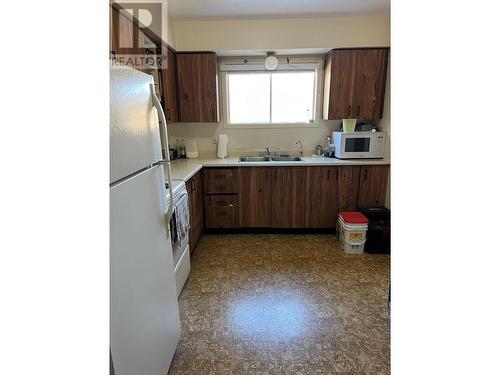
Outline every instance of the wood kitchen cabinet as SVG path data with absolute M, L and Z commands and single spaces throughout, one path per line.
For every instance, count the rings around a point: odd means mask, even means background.
M 125 10 L 119 11 L 116 9 L 110 7 L 110 38 L 111 42 L 110 47 L 110 54 L 120 63 L 134 68 L 144 72 L 149 71 L 145 63 L 146 54 L 145 41 L 145 33 L 125 15 Z
M 202 181 L 202 176 L 201 172 L 197 172 L 194 176 L 189 179 L 186 184 L 189 197 L 190 228 L 189 233 L 189 237 L 190 251 L 192 252 L 196 246 L 196 245 L 203 230 L 203 204 Z
M 177 89 L 177 76 L 175 52 L 168 48 L 168 47 L 164 45 L 162 46 L 163 66 L 162 75 L 163 97 L 163 104 L 166 118 L 168 123 L 179 122 L 178 112 Z
M 360 166 L 338 166 L 338 206 L 339 212 L 344 211 L 356 211 L 357 207 L 358 199 L 359 186 Z
M 205 210 L 205 227 L 208 229 L 225 229 L 236 228 L 238 225 L 238 168 L 209 168 L 204 170 L 204 174 Z
M 229 229 L 238 227 L 238 196 L 235 194 L 229 194 L 225 195 L 205 195 L 205 226 L 209 229 Z
M 339 49 L 330 51 L 327 55 L 325 69 L 325 82 L 323 114 L 323 119 L 331 119 L 353 118 L 366 120 L 382 118 L 383 114 L 384 97 L 386 81 L 389 48 L 362 48 L 360 49 Z
M 306 174 L 305 212 L 306 221 L 305 226 L 309 228 L 334 228 L 336 225 L 336 219 L 339 207 L 338 190 L 339 192 L 338 175 L 339 172 L 338 167 L 307 167 Z
M 271 219 L 271 226 L 282 228 L 299 228 L 304 227 L 306 222 L 305 217 L 305 190 L 306 168 L 302 167 L 272 167 Z
M 239 186 L 238 190 L 239 204 L 239 227 L 251 227 L 262 228 L 271 226 L 271 198 L 272 186 L 271 182 L 272 174 L 272 169 L 268 167 L 243 167 L 239 169 Z
M 359 187 L 358 199 L 357 206 L 360 207 L 385 205 L 386 191 L 389 173 L 389 166 L 385 165 L 380 166 L 363 166 L 360 168 Z
M 218 63 L 216 53 L 176 53 L 177 80 L 179 105 L 179 120 L 182 122 L 219 122 L 217 82 Z

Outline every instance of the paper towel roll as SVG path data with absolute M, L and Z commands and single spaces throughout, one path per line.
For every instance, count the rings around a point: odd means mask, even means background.
M 217 151 L 217 157 L 219 158 L 223 158 L 227 157 L 227 156 L 228 136 L 224 134 L 220 134 L 218 138 Z

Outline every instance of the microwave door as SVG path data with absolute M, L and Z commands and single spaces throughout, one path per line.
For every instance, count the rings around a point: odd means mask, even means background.
M 370 138 L 368 137 L 365 137 L 361 138 L 346 138 L 345 141 L 345 152 L 352 153 L 365 153 L 369 152 L 370 148 Z

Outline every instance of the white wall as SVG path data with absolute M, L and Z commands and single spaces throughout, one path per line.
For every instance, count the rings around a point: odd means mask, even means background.
M 200 21 L 188 21 L 174 22 L 174 27 L 176 38 L 176 50 L 212 50 L 216 51 L 239 50 L 305 48 L 324 48 L 370 46 L 389 46 L 389 19 L 385 17 L 326 17 L 324 18 L 285 19 L 248 20 Z
M 389 21 L 388 17 L 326 17 L 324 18 L 289 19 L 201 21 L 174 21 L 175 47 L 178 51 L 197 50 L 209 50 L 224 54 L 229 51 L 250 50 L 301 49 L 314 48 L 329 49 L 341 47 L 390 46 Z M 324 136 L 340 126 L 340 121 L 327 121 L 319 120 L 317 128 L 255 129 L 228 129 L 224 127 L 224 120 L 217 124 L 201 123 L 184 123 L 168 124 L 171 145 L 175 143 L 175 138 L 194 139 L 199 143 L 200 152 L 215 155 L 216 146 L 211 142 L 218 134 L 225 133 L 229 136 L 229 153 L 238 154 L 242 149 L 259 150 L 267 146 L 272 149 L 297 150 L 295 143 L 297 139 L 301 140 L 307 153 L 311 153 L 316 144 L 324 145 Z M 388 120 L 384 126 L 389 126 Z

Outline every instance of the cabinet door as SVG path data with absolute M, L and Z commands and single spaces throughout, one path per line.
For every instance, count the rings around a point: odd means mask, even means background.
M 385 88 L 388 57 L 388 49 L 363 49 L 355 51 L 356 57 L 356 66 L 355 87 L 353 103 L 353 117 L 359 119 L 380 119 L 383 115 L 383 109 Z
M 206 203 L 205 208 L 206 227 L 210 229 L 228 229 L 237 227 L 237 220 L 238 200 L 237 195 L 233 194 L 229 195 L 206 195 L 205 198 Z
M 113 55 L 118 57 L 118 62 L 129 66 L 144 72 L 148 71 L 145 61 L 146 52 L 145 51 L 145 35 L 131 20 L 122 14 L 124 10 L 120 12 L 112 8 L 111 15 L 111 52 Z
M 338 169 L 338 199 L 339 211 L 356 211 L 358 198 L 359 184 L 360 166 L 339 166 Z
M 194 216 L 195 216 L 194 211 L 195 202 L 194 199 L 194 192 L 192 187 L 193 183 L 193 179 L 191 179 L 186 182 L 186 188 L 188 192 L 189 212 L 189 220 L 190 224 L 189 235 L 189 239 L 190 251 L 192 252 L 194 248 L 195 239 Z
M 180 121 L 185 122 L 218 122 L 217 70 L 218 68 L 216 55 L 212 53 L 178 53 L 176 56 L 177 68 L 177 81 L 179 93 L 179 99 Z
M 239 199 L 239 219 L 240 227 L 271 227 L 271 168 L 267 167 L 239 167 L 239 187 L 238 191 Z
M 193 237 L 194 235 L 193 250 L 196 245 L 203 230 L 203 206 L 202 177 L 201 172 L 197 172 L 192 179 L 192 190 L 194 206 L 193 210 L 194 220 L 193 218 L 194 232 Z
M 272 217 L 271 221 L 273 227 L 286 228 L 300 228 L 305 226 L 305 176 L 306 172 L 305 168 L 299 167 L 272 167 L 272 192 L 271 196 L 272 206 Z
M 363 166 L 361 169 L 358 200 L 358 207 L 385 205 L 386 191 L 389 173 L 389 166 Z
M 205 194 L 233 194 L 237 193 L 238 187 L 238 172 L 237 168 L 209 168 L 204 170 L 204 174 Z
M 306 227 L 311 228 L 331 228 L 335 227 L 338 210 L 338 167 L 308 167 L 306 174 L 306 191 L 305 196 L 306 201 L 305 205 L 306 213 Z
M 165 46 L 162 46 L 162 53 L 164 60 L 164 68 L 162 71 L 163 95 L 163 99 L 165 114 L 168 123 L 178 122 L 177 99 L 176 65 L 175 58 L 175 53 Z
M 325 93 L 324 119 L 333 119 L 354 118 L 353 114 L 354 110 L 352 106 L 354 91 L 355 67 L 355 54 L 353 50 L 333 50 L 327 58 L 327 65 L 325 77 L 325 81 L 328 92 Z

